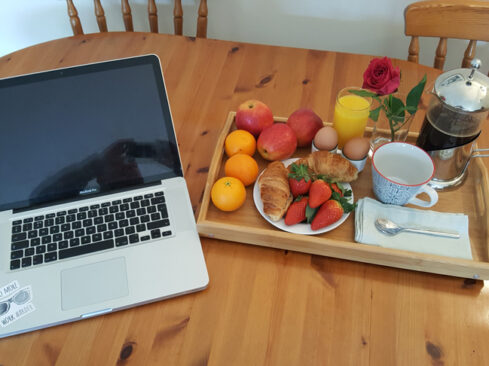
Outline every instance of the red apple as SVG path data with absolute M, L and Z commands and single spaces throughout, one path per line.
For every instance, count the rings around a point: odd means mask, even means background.
M 257 137 L 264 128 L 274 123 L 272 112 L 268 106 L 262 102 L 257 100 L 249 100 L 239 105 L 236 115 L 235 121 L 237 129 L 242 129 L 247 131 Z
M 301 108 L 292 113 L 288 118 L 287 123 L 294 131 L 297 137 L 298 142 L 298 146 L 309 146 L 318 130 L 323 127 L 323 123 L 321 119 L 315 112 L 310 109 L 305 108 Z
M 257 150 L 263 158 L 270 161 L 287 159 L 293 155 L 297 147 L 297 138 L 293 130 L 285 123 L 275 123 L 270 126 L 265 127 L 259 136 L 257 142 Z

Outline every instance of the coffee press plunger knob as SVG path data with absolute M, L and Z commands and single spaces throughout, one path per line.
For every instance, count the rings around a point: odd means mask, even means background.
M 474 69 L 478 69 L 476 70 L 480 69 L 481 65 L 481 60 L 477 58 L 476 58 L 471 61 L 471 68 Z
M 465 83 L 470 86 L 471 85 L 471 81 L 473 78 L 475 71 L 479 69 L 481 65 L 481 60 L 476 58 L 471 61 L 471 67 L 472 69 L 470 74 L 468 77 L 468 81 Z

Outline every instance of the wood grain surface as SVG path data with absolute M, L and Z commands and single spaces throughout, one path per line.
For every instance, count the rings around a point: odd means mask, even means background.
M 294 252 L 201 238 L 210 278 L 210 286 L 204 291 L 115 313 L 0 340 L 0 365 L 320 365 L 489 365 L 489 292 L 484 282 L 391 268 Z M 240 103 L 251 97 L 267 103 L 275 115 L 287 116 L 301 106 L 313 108 L 324 120 L 332 120 L 336 92 L 345 86 L 362 84 L 362 74 L 372 56 L 267 46 L 156 34 L 134 33 L 96 33 L 52 41 L 16 52 L 0 59 L 0 77 L 128 56 L 156 53 L 161 59 L 186 176 L 194 209 L 197 215 L 214 148 L 229 111 L 235 110 Z M 438 70 L 394 59 L 402 71 L 401 91 L 410 89 L 427 72 L 429 85 L 440 74 Z M 488 136 L 484 131 L 478 145 L 489 147 Z

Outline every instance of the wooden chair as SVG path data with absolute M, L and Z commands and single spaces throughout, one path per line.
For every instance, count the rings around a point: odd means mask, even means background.
M 439 38 L 439 42 L 436 51 L 434 62 L 434 67 L 442 70 L 444 66 L 447 49 L 447 39 L 449 38 L 469 40 L 462 63 L 462 67 L 470 67 L 471 60 L 475 57 L 477 41 L 489 41 L 489 2 L 483 1 L 465 0 L 433 0 L 416 2 L 406 7 L 404 12 L 405 26 L 405 34 L 412 37 L 410 43 L 408 60 L 414 62 L 418 63 L 419 46 L 418 37 L 435 37 Z
M 207 0 L 201 0 L 198 11 L 197 28 L 196 37 L 206 38 L 207 30 Z M 68 13 L 74 35 L 84 34 L 78 14 L 77 10 L 72 0 L 67 0 Z M 174 0 L 174 32 L 178 35 L 182 35 L 183 21 L 183 12 L 181 0 Z M 130 32 L 134 31 L 133 26 L 131 10 L 128 0 L 121 0 L 121 7 L 125 30 Z M 104 10 L 100 0 L 94 0 L 95 14 L 100 32 L 108 32 Z M 158 33 L 158 27 L 157 8 L 154 0 L 148 0 L 148 17 L 151 32 Z

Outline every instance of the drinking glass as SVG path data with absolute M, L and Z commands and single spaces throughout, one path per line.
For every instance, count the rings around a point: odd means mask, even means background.
M 361 88 L 355 87 L 349 87 L 343 89 L 338 93 L 334 110 L 333 125 L 338 135 L 338 148 L 342 149 L 344 144 L 349 140 L 355 137 L 362 137 L 367 123 L 372 102 L 372 98 L 362 97 L 351 93 L 350 90 L 362 90 Z

